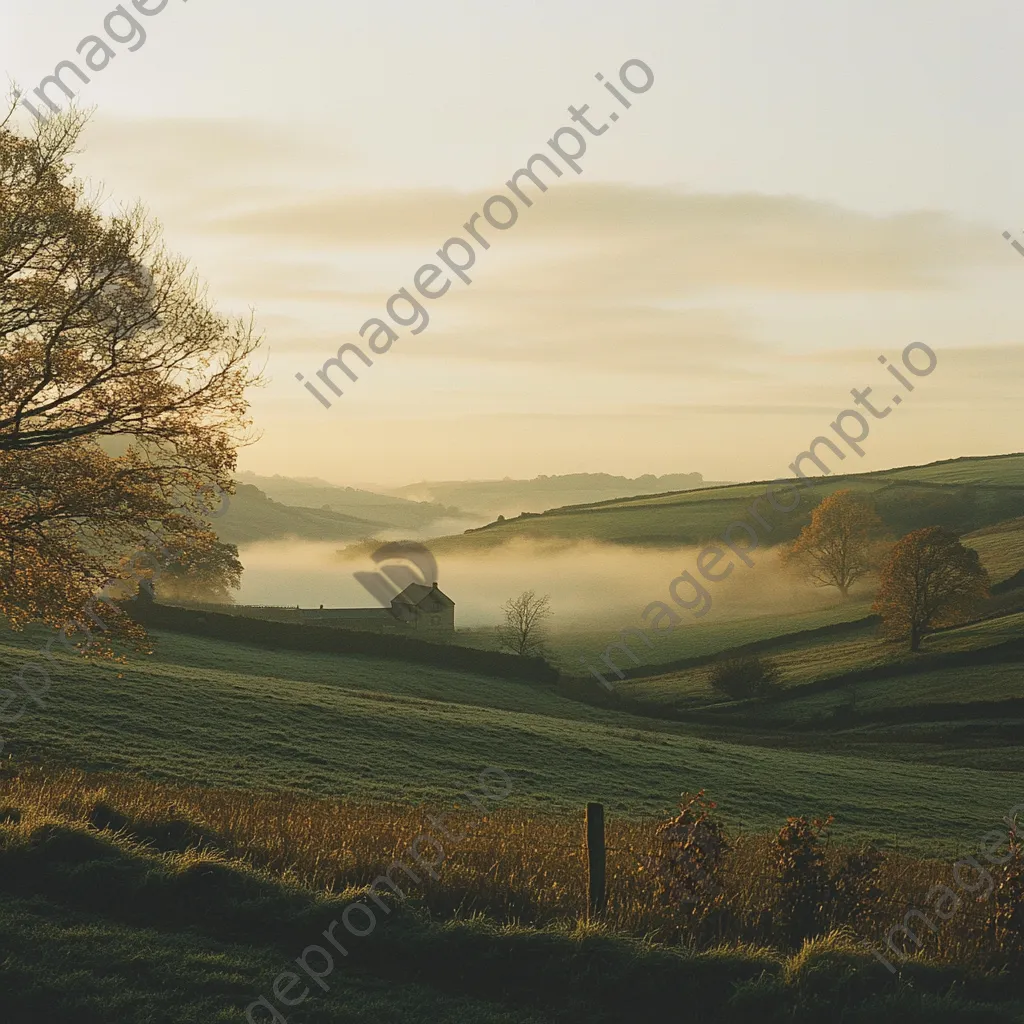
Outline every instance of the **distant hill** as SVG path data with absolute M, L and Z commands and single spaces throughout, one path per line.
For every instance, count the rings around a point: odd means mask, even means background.
M 897 536 L 927 525 L 940 525 L 964 534 L 1019 516 L 1024 503 L 1024 453 L 998 456 L 962 458 L 916 467 L 818 478 L 808 485 L 809 496 L 800 514 L 774 514 L 762 499 L 759 510 L 774 527 L 772 540 L 776 543 L 793 539 L 808 519 L 811 507 L 831 492 L 844 488 L 872 497 L 884 522 Z M 573 507 L 555 508 L 541 514 L 529 514 L 468 531 L 462 536 L 433 541 L 434 551 L 458 551 L 497 546 L 515 538 L 603 541 L 607 543 L 657 547 L 702 544 L 718 536 L 730 523 L 745 518 L 752 503 L 765 492 L 765 482 L 704 487 L 698 490 L 643 495 Z
M 430 501 L 417 501 L 391 495 L 335 485 L 317 478 L 291 478 L 279 475 L 265 476 L 249 473 L 239 473 L 239 481 L 257 488 L 274 501 L 287 505 L 322 510 L 373 521 L 386 527 L 423 532 L 442 520 L 461 520 L 478 524 L 487 517 Z
M 585 504 L 639 494 L 689 490 L 707 485 L 700 473 L 683 473 L 658 476 L 648 474 L 633 479 L 601 473 L 580 473 L 567 475 L 541 476 L 531 480 L 512 480 L 423 482 L 389 490 L 391 494 L 405 498 L 450 503 L 477 511 L 493 518 L 498 515 L 515 516 L 522 512 L 539 512 L 567 505 Z
M 276 501 L 251 484 L 239 483 L 227 514 L 216 522 L 216 528 L 221 541 L 238 545 L 250 544 L 259 541 L 292 538 L 311 541 L 351 541 L 371 536 L 383 529 L 387 529 L 390 524 L 314 508 L 290 506 Z

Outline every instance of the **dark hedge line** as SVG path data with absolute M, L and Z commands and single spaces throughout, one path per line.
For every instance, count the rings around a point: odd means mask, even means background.
M 208 611 L 201 611 L 145 602 L 132 602 L 127 607 L 133 619 L 148 627 L 270 648 L 308 652 L 367 655 L 431 665 L 518 680 L 554 684 L 558 679 L 557 670 L 544 660 L 427 641 L 409 637 L 265 620 Z

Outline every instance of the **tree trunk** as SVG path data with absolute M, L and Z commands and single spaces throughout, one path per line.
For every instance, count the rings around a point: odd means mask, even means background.
M 910 634 L 910 648 L 911 652 L 916 652 L 920 649 L 922 637 L 920 630 L 916 626 L 912 626 Z

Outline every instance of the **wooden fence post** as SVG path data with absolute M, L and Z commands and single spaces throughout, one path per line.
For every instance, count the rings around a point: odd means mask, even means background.
M 604 912 L 606 905 L 606 853 L 604 811 L 603 805 L 595 802 L 589 802 L 586 809 L 589 895 L 589 918 L 600 917 Z

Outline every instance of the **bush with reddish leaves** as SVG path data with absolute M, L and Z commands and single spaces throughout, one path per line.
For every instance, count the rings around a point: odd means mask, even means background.
M 831 901 L 832 891 L 822 843 L 833 820 L 831 816 L 825 820 L 791 816 L 779 832 L 775 840 L 780 889 L 780 919 L 789 941 L 795 944 L 824 930 L 824 907 Z
M 717 805 L 706 799 L 702 789 L 695 795 L 683 793 L 680 803 L 680 814 L 659 826 L 657 833 L 662 849 L 658 874 L 660 886 L 659 898 L 663 904 L 679 904 L 683 903 L 707 905 L 715 900 L 722 892 L 718 877 L 731 846 L 726 836 L 723 824 L 712 814 Z
M 872 920 L 872 912 L 878 905 L 883 895 L 880 883 L 881 870 L 884 863 L 884 856 L 880 850 L 870 845 L 846 855 L 831 879 L 833 923 L 865 926 Z

